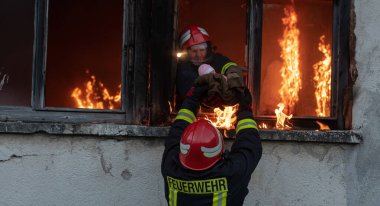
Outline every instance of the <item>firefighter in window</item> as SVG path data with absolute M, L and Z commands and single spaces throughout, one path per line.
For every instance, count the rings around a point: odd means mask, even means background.
M 186 97 L 179 111 L 167 137 L 165 143 L 165 148 L 162 160 L 161 169 L 165 184 L 165 195 L 169 206 L 200 206 L 227 205 L 238 206 L 243 204 L 245 196 L 248 194 L 248 186 L 251 176 L 261 157 L 262 153 L 262 148 L 256 123 L 253 119 L 253 115 L 251 109 L 252 97 L 248 89 L 244 87 L 244 91 L 239 97 L 239 105 L 237 113 L 236 138 L 230 152 L 224 150 L 224 142 L 223 137 L 219 131 L 209 121 L 201 119 L 196 121 L 197 112 L 199 109 L 201 100 L 207 96 L 208 84 L 194 86 L 187 92 Z
M 187 92 L 197 80 L 198 84 L 208 83 L 210 88 L 209 88 L 207 96 L 202 104 L 206 108 L 212 108 L 226 106 L 231 106 L 236 104 L 238 100 L 238 94 L 243 92 L 244 88 L 244 82 L 241 68 L 235 63 L 228 58 L 220 54 L 213 51 L 209 36 L 206 30 L 198 26 L 190 24 L 180 36 L 179 43 L 182 50 L 185 50 L 185 55 L 178 60 L 176 76 L 176 111 L 178 111 L 181 106 Z

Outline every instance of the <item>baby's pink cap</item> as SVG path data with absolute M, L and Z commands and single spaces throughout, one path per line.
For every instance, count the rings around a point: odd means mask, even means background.
M 208 64 L 203 64 L 199 66 L 198 71 L 199 76 L 200 76 L 210 73 L 215 73 L 215 70 Z

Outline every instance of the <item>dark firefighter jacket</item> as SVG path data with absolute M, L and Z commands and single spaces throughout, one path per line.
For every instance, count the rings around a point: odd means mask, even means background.
M 176 81 L 176 110 L 179 110 L 185 98 L 187 91 L 193 86 L 195 81 L 198 77 L 198 67 L 187 60 L 180 60 L 177 66 Z M 241 69 L 237 68 L 237 64 L 233 62 L 228 58 L 218 53 L 212 53 L 211 56 L 205 63 L 210 65 L 214 68 L 216 73 L 224 75 L 230 73 L 234 73 L 241 77 L 238 84 L 244 86 Z
M 193 171 L 183 167 L 179 160 L 179 154 L 180 150 L 179 146 L 181 135 L 187 126 L 195 120 L 196 113 L 200 104 L 188 98 L 184 102 L 172 126 L 169 134 L 165 142 L 165 149 L 162 160 L 161 169 L 165 184 L 165 195 L 169 206 L 218 206 L 237 206 L 242 205 L 245 197 L 248 193 L 248 185 L 252 173 L 256 167 L 261 157 L 262 151 L 258 130 L 251 111 L 238 111 L 238 122 L 236 128 L 236 136 L 230 152 L 225 152 L 222 159 L 209 169 L 202 171 Z

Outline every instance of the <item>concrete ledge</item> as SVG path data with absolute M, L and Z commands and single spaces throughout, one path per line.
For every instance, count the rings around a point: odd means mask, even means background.
M 325 131 L 303 130 L 288 130 L 284 131 L 280 130 L 260 130 L 261 139 L 264 140 L 289 141 L 304 142 L 318 142 L 339 143 L 343 143 L 356 144 L 361 143 L 362 139 L 361 135 L 357 132 L 350 130 L 333 130 Z
M 78 124 L 56 123 L 36 123 L 14 122 L 0 122 L 0 133 L 14 133 L 23 134 L 44 133 L 58 135 L 82 135 L 103 136 L 112 138 L 133 137 L 165 137 L 169 131 L 169 127 L 150 127 L 138 125 L 106 124 Z M 361 143 L 362 139 L 360 134 L 352 130 L 346 131 L 323 131 L 301 130 L 260 130 L 261 139 L 264 140 L 287 141 L 306 142 L 346 143 L 355 144 Z M 233 137 L 235 131 L 227 131 L 227 137 Z

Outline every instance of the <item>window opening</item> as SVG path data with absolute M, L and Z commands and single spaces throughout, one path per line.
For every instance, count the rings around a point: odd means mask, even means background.
M 122 55 L 123 35 L 123 0 L 101 1 L 84 0 L 80 1 L 70 0 L 64 1 L 50 0 L 48 6 L 48 29 L 46 66 L 45 107 L 56 107 L 98 109 L 121 110 Z
M 1 30 L 0 47 L 0 105 L 7 106 L 31 106 L 32 76 L 34 28 L 34 10 L 35 2 L 30 0 L 2 0 L 0 3 L 0 26 Z
M 178 14 L 177 19 L 178 23 L 177 38 L 185 28 L 190 24 L 194 24 L 203 28 L 208 32 L 211 40 L 214 52 L 219 53 L 227 57 L 232 61 L 238 64 L 242 68 L 246 66 L 246 1 L 226 0 L 227 1 L 204 0 L 179 0 L 178 5 Z M 202 107 L 199 113 L 200 118 L 206 118 L 219 128 L 230 129 L 234 129 L 233 123 L 236 119 L 235 114 L 237 107 L 232 107 L 209 109 Z M 177 54 L 177 58 L 186 58 L 186 56 L 180 56 L 184 53 Z M 171 111 L 175 111 L 173 108 Z
M 278 129 L 285 129 L 292 128 L 293 124 L 289 121 L 293 118 L 322 117 L 332 117 L 332 94 L 331 90 L 332 72 L 332 46 L 333 0 L 325 0 L 301 1 L 298 0 L 292 1 L 263 0 L 263 7 L 262 39 L 261 60 L 261 72 L 260 101 L 258 104 L 258 116 L 267 117 L 276 117 L 277 120 L 275 125 L 269 125 Z M 260 126 L 265 127 L 264 123 Z
M 253 108 L 257 121 L 261 129 L 306 129 L 317 130 L 344 129 L 343 99 L 344 91 L 347 86 L 349 59 L 348 54 L 349 50 L 348 45 L 349 6 L 347 2 L 336 0 L 274 0 L 236 1 L 184 1 L 178 1 L 178 11 L 177 16 L 178 26 L 177 30 L 178 35 L 188 23 L 195 23 L 206 29 L 210 35 L 211 40 L 216 47 L 216 51 L 226 55 L 243 67 L 247 67 L 248 71 L 245 75 L 245 79 L 254 97 Z M 208 118 L 213 114 L 212 119 L 217 121 L 216 113 L 226 116 L 226 112 L 202 110 L 200 114 L 204 118 Z M 235 113 L 234 108 L 230 108 L 227 113 Z M 182 53 L 175 58 L 184 58 Z M 234 49 L 228 48 L 230 44 L 235 46 Z M 227 115 L 232 121 L 234 117 Z M 234 25 L 229 25 L 231 19 Z M 220 11 L 226 7 L 226 11 Z M 215 9 L 215 4 L 219 5 Z M 174 107 L 171 103 L 172 111 Z

